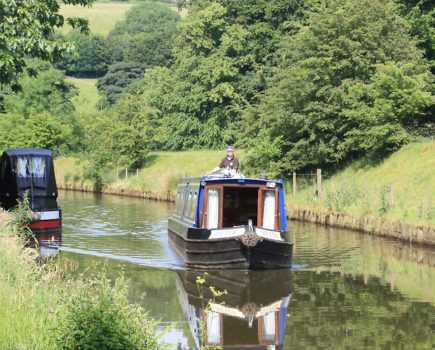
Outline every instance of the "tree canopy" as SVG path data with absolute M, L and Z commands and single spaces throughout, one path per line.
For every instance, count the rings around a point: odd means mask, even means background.
M 279 63 L 268 83 L 268 87 L 259 104 L 245 110 L 245 123 L 254 137 L 257 128 L 266 127 L 269 132 L 260 134 L 260 138 L 266 137 L 269 143 L 280 138 L 282 142 L 273 159 L 267 159 L 258 154 L 259 148 L 253 148 L 259 157 L 266 160 L 258 167 L 276 166 L 272 171 L 279 174 L 286 174 L 293 170 L 320 166 L 325 167 L 337 166 L 365 154 L 371 154 L 374 158 L 381 157 L 398 148 L 407 140 L 406 126 L 417 120 L 429 120 L 434 102 L 430 73 L 415 39 L 410 35 L 410 27 L 400 15 L 397 4 L 387 0 L 364 1 L 348 0 L 336 0 L 323 3 L 311 15 L 306 26 L 302 27 L 296 34 L 287 37 L 277 55 Z M 263 140 L 257 138 L 257 145 Z
M 0 93 L 4 100 L 4 114 L 0 114 L 0 150 L 21 147 L 32 147 L 49 148 L 58 153 L 65 153 L 69 151 L 80 151 L 83 133 L 80 124 L 75 116 L 75 109 L 70 99 L 77 94 L 76 88 L 65 80 L 63 73 L 53 68 L 50 63 L 37 60 L 28 60 L 25 65 L 36 74 L 20 73 L 18 82 L 22 87 L 22 91 L 15 93 L 6 87 Z
M 56 1 L 39 1 L 23 0 L 15 1 L 1 0 L 0 15 L 0 84 L 17 86 L 18 74 L 23 71 L 26 64 L 26 58 L 38 58 L 52 61 L 60 58 L 73 50 L 72 46 L 59 39 L 54 39 L 54 33 L 56 29 L 63 26 L 65 22 L 82 30 L 87 30 L 87 23 L 85 19 L 71 17 L 66 19 L 59 12 L 60 4 Z M 66 4 L 89 6 L 94 0 L 63 0 L 62 2 Z

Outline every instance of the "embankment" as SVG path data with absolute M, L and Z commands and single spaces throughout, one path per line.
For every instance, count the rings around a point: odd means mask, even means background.
M 300 207 L 291 207 L 287 209 L 287 217 L 291 220 L 305 221 L 328 226 L 353 230 L 402 240 L 410 242 L 428 245 L 435 247 L 435 229 L 429 226 L 412 224 L 381 218 L 371 217 L 359 217 L 354 215 L 343 213 L 330 212 Z
M 414 142 L 397 152 L 380 164 L 368 165 L 357 163 L 351 165 L 342 171 L 326 178 L 323 184 L 324 194 L 321 199 L 313 195 L 313 187 L 306 184 L 298 184 L 296 193 L 294 197 L 291 188 L 287 186 L 287 196 L 288 218 L 292 220 L 308 221 L 314 223 L 360 231 L 394 238 L 411 242 L 435 246 L 435 207 L 433 201 L 435 185 L 435 141 Z M 196 177 L 210 170 L 218 163 L 222 156 L 220 151 L 202 150 L 181 152 L 155 152 L 150 155 L 148 164 L 141 169 L 113 170 L 108 174 L 104 183 L 108 184 L 98 191 L 87 181 L 82 180 L 85 167 L 84 163 L 71 158 L 60 158 L 55 161 L 57 183 L 60 189 L 92 192 L 174 202 L 177 179 L 184 176 Z M 243 163 L 244 152 L 237 152 Z

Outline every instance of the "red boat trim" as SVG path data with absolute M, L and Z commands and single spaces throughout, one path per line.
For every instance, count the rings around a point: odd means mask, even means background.
M 43 228 L 51 228 L 60 227 L 61 225 L 60 220 L 46 220 L 44 221 L 39 221 L 32 223 L 31 223 L 27 226 L 32 229 Z

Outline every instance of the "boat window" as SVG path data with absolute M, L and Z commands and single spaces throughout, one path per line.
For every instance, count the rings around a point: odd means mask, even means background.
M 19 177 L 28 177 L 30 174 L 28 162 L 28 158 L 26 157 L 17 157 L 17 167 L 16 169 L 18 178 Z
M 176 201 L 175 213 L 178 215 L 181 215 L 182 201 L 182 193 L 180 187 L 178 187 Z
M 207 227 L 208 229 L 217 228 L 219 223 L 219 213 L 220 191 L 217 189 L 209 189 L 208 191 L 207 208 Z
M 275 312 L 269 312 L 263 316 L 263 325 L 262 329 L 263 333 L 263 341 L 270 343 L 275 341 L 276 327 L 276 323 Z
M 223 210 L 223 216 L 222 223 L 223 227 L 228 227 L 248 225 L 249 220 L 252 220 L 253 225 L 257 225 L 258 207 L 258 187 L 249 188 L 251 187 L 224 187 Z
M 185 214 L 185 218 L 190 219 L 191 219 L 191 211 L 193 198 L 192 191 L 189 191 L 186 207 Z
M 30 163 L 31 173 L 33 177 L 45 177 L 46 171 L 46 162 L 44 157 L 33 157 L 30 159 Z
M 275 191 L 264 191 L 263 194 L 263 207 L 262 226 L 265 228 L 270 229 L 274 229 L 275 227 L 275 214 L 276 208 L 275 195 Z
M 46 173 L 46 161 L 45 157 L 29 157 L 21 156 L 17 158 L 16 167 L 17 177 L 32 177 L 41 178 L 45 177 Z
M 220 314 L 215 312 L 210 311 L 206 313 L 207 317 L 207 332 L 208 344 L 211 345 L 221 344 L 221 318 L 220 320 L 221 315 Z
M 192 196 L 189 212 L 189 217 L 191 220 L 195 220 L 195 215 L 197 200 L 197 192 L 194 192 Z M 191 193 L 192 195 L 192 192 Z

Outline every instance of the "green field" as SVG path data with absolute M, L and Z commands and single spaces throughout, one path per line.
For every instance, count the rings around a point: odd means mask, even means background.
M 342 171 L 325 180 L 324 184 L 324 195 L 321 200 L 314 195 L 313 185 L 307 186 L 304 190 L 298 191 L 295 198 L 289 193 L 289 202 L 297 205 L 329 210 L 337 212 L 344 212 L 361 216 L 383 217 L 409 223 L 435 226 L 435 141 L 411 143 L 392 155 L 381 163 L 376 165 L 366 165 L 362 162 L 356 162 Z
M 115 26 L 117 22 L 123 20 L 125 14 L 133 5 L 133 3 L 127 2 L 96 2 L 90 7 L 85 7 L 69 5 L 61 5 L 60 10 L 61 15 L 69 17 L 80 17 L 88 19 L 90 29 L 92 33 L 107 36 Z M 66 34 L 71 30 L 70 26 L 66 25 L 60 29 L 61 34 Z
M 96 110 L 96 106 L 101 96 L 99 94 L 96 85 L 97 79 L 74 78 L 70 77 L 66 77 L 67 81 L 71 83 L 79 89 L 79 95 L 74 97 L 72 100 L 77 113 L 80 117 L 88 113 Z

